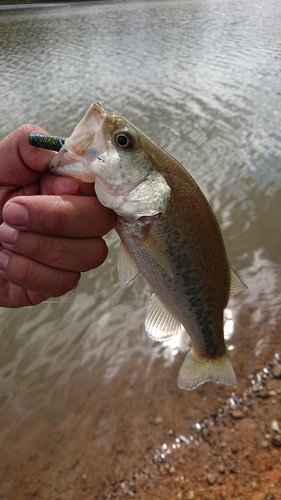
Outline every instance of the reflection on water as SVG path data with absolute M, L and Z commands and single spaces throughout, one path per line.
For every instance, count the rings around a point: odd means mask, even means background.
M 58 9 L 34 9 L 0 12 L 0 66 L 1 138 L 25 121 L 41 125 L 52 134 L 69 135 L 92 101 L 99 101 L 108 111 L 125 116 L 164 147 L 188 169 L 207 196 L 220 222 L 231 263 L 250 288 L 231 300 L 226 312 L 225 333 L 240 387 L 244 387 L 250 374 L 280 347 L 281 146 L 280 123 L 281 100 L 280 83 L 281 58 L 280 43 L 281 6 L 278 0 L 263 1 L 177 0 L 173 2 L 153 0 L 63 7 Z M 131 467 L 141 442 L 148 447 L 163 441 L 158 428 L 149 430 L 147 423 L 159 416 L 185 436 L 187 424 L 199 421 L 217 408 L 217 397 L 230 394 L 229 390 L 208 384 L 189 394 L 176 388 L 177 372 L 189 345 L 188 335 L 183 334 L 168 345 L 156 344 L 146 337 L 143 326 L 150 290 L 141 277 L 127 288 L 119 288 L 116 271 L 117 237 L 113 232 L 107 238 L 110 248 L 109 258 L 102 267 L 83 276 L 80 286 L 73 295 L 29 309 L 14 311 L 1 309 L 0 408 L 0 433 L 6 465 L 13 462 L 16 469 L 29 453 L 28 449 L 42 450 L 41 466 L 53 456 L 57 437 L 62 435 L 63 445 L 57 452 L 57 471 L 71 466 L 63 451 L 67 448 L 74 461 L 82 442 L 85 456 L 90 462 L 93 451 L 105 459 L 96 467 L 96 482 L 112 469 L 111 449 L 123 449 L 122 439 L 127 436 L 126 454 L 113 454 L 120 467 Z M 4 498 L 12 498 L 14 483 L 6 483 Z

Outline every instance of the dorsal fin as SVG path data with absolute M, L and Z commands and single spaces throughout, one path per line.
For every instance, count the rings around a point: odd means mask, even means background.
M 229 263 L 230 273 L 230 285 L 229 298 L 232 297 L 241 291 L 247 288 L 247 286 L 239 277 L 233 269 Z
M 181 323 L 172 315 L 155 295 L 153 295 L 152 299 L 145 323 L 145 328 L 148 336 L 154 340 L 159 341 L 164 341 L 169 339 L 180 332 L 182 328 Z

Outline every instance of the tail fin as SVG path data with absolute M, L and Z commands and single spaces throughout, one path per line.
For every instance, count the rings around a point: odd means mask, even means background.
M 205 382 L 210 380 L 216 383 L 221 384 L 236 386 L 237 382 L 236 376 L 228 352 L 221 358 L 215 360 L 211 359 L 204 359 L 196 356 L 192 349 L 191 349 L 187 355 L 180 369 L 178 377 L 178 386 L 182 389 L 192 389 Z

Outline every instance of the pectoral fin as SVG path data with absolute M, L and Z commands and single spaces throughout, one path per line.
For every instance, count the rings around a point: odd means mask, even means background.
M 144 246 L 147 251 L 160 267 L 166 271 L 172 279 L 174 277 L 169 263 L 167 258 L 163 250 L 160 245 L 151 234 L 148 230 L 143 237 L 139 238 L 138 237 L 139 242 Z
M 241 291 L 247 288 L 247 286 L 239 277 L 233 269 L 229 263 L 230 273 L 230 287 L 229 298 L 235 295 Z
M 157 297 L 153 295 L 151 303 L 145 323 L 145 328 L 148 335 L 151 339 L 158 341 L 164 341 L 169 339 L 180 332 L 182 328 L 181 324 L 165 307 Z
M 126 285 L 133 281 L 134 278 L 137 277 L 139 271 L 134 261 L 129 252 L 123 243 L 121 243 L 119 250 L 118 256 L 118 260 L 117 265 L 119 281 L 122 286 Z

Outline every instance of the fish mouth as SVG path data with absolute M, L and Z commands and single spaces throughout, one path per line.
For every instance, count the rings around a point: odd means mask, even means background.
M 106 143 L 103 132 L 103 128 L 104 120 L 107 115 L 106 111 L 102 107 L 99 103 L 93 103 L 90 107 L 85 115 L 75 128 L 70 137 L 66 139 L 60 150 L 52 160 L 48 167 L 51 172 L 55 174 L 61 175 L 78 177 L 85 182 L 95 182 L 95 162 L 98 166 L 103 160 L 102 156 L 106 151 Z

